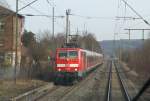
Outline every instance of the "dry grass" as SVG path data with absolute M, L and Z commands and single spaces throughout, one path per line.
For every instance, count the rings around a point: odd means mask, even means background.
M 127 73 L 135 77 L 138 77 L 139 75 L 135 70 L 131 70 L 130 66 L 129 68 L 128 66 L 125 62 L 121 62 L 121 63 L 123 67 L 126 72 Z
M 9 98 L 17 96 L 19 94 L 21 94 L 30 90 L 36 88 L 45 84 L 47 84 L 47 82 L 45 82 L 37 80 L 17 80 L 16 84 L 15 85 L 14 81 L 9 80 L 5 80 L 4 82 L 4 80 L 0 80 L 0 101 L 4 98 L 8 98 L 9 100 Z

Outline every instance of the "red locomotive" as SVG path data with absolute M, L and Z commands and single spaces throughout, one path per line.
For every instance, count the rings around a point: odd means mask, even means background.
M 103 55 L 102 54 L 90 51 L 79 48 L 58 48 L 56 51 L 56 64 L 55 71 L 56 71 L 55 75 L 55 79 L 54 83 L 57 84 L 61 82 L 64 83 L 69 82 L 73 82 L 75 80 L 81 80 L 83 78 L 91 71 L 99 65 L 102 64 L 103 59 Z

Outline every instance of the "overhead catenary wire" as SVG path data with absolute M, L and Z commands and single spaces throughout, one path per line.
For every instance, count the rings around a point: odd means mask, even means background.
M 46 14 L 35 8 L 31 5 L 29 5 L 30 8 L 38 13 L 42 15 L 46 15 Z M 19 0 L 19 2 L 25 5 L 28 5 L 23 1 Z
M 122 32 L 120 32 L 123 27 L 124 29 L 124 27 L 126 23 L 127 19 L 134 19 L 134 20 L 138 18 L 132 17 L 134 18 L 130 17 L 125 16 L 127 15 L 127 4 L 125 2 L 123 9 L 124 9 L 124 13 L 122 19 L 123 17 L 123 20 L 119 28 L 119 33 L 120 33 Z M 120 38 L 121 38 L 120 34 L 117 36 Z M 120 19 L 121 19 L 121 18 L 120 17 Z
M 124 7 L 124 16 L 123 25 L 122 25 L 123 27 L 126 23 L 126 19 L 127 21 L 126 17 L 127 11 L 127 4 L 125 2 Z
M 123 18 L 123 19 L 128 20 L 133 20 L 138 19 L 140 18 L 132 17 L 118 17 L 120 16 L 112 17 L 104 17 L 96 16 L 98 17 L 94 16 L 85 16 L 77 14 L 76 14 L 73 13 L 69 15 L 73 16 L 78 17 L 86 19 L 95 19 L 108 20 L 119 20 Z
M 113 19 L 114 21 L 115 17 L 102 17 L 90 16 L 85 16 L 77 14 L 72 13 L 72 14 L 69 15 L 74 16 L 87 19 Z
M 44 17 L 51 18 L 52 16 L 44 13 L 39 10 L 35 8 L 31 5 L 29 5 L 30 8 L 40 14 L 22 14 L 22 15 L 30 17 Z M 57 18 L 55 17 L 60 18 L 64 18 L 66 16 L 60 15 L 56 16 L 53 17 Z M 58 23 L 56 23 L 57 25 L 63 29 L 64 29 L 64 26 L 62 26 Z M 23 1 L 19 0 L 20 2 L 21 3 L 25 5 L 28 5 Z
M 139 14 L 132 6 L 127 3 L 128 2 L 124 0 L 120 0 L 122 1 L 134 12 L 137 16 L 141 18 L 144 22 L 145 23 L 150 26 L 150 23 Z
M 46 17 L 51 18 L 54 16 L 51 15 L 43 15 L 31 14 L 22 14 L 20 15 L 27 16 L 32 16 L 30 17 L 34 16 L 32 17 L 37 16 L 42 16 Z M 64 18 L 66 16 L 61 16 L 57 15 L 59 16 L 55 16 L 53 17 L 56 18 Z
M 117 18 L 123 21 L 119 22 L 117 20 L 115 26 L 114 30 L 114 34 L 115 34 L 118 35 L 118 38 L 121 39 L 121 35 L 120 37 L 121 33 L 120 35 L 118 34 L 122 32 L 121 31 L 125 30 L 123 28 L 127 25 L 128 21 L 126 20 L 141 20 L 141 19 L 138 15 L 138 17 L 127 16 L 127 3 L 124 3 L 122 8 L 121 3 L 123 1 L 119 0 L 118 0 L 117 13 L 116 19 Z M 123 11 L 119 11 L 119 10 L 123 9 Z M 114 35 L 114 39 L 115 39 L 115 35 Z M 120 14 L 118 13 L 120 12 Z
M 20 15 L 27 16 L 32 16 L 30 17 L 41 16 L 48 17 L 48 18 L 53 16 L 47 15 L 43 15 L 31 14 L 22 14 Z
M 37 1 L 39 0 L 35 0 L 27 4 L 26 4 L 22 1 L 20 0 L 18 1 L 22 3 L 26 5 L 25 6 L 19 9 L 18 8 L 18 12 L 24 9 L 29 6 L 30 7 L 33 9 L 33 7 L 31 5 Z M 4 9 L 4 12 L 0 14 L 1 15 L 10 15 L 10 13 L 6 13 Z M 36 10 L 36 11 L 42 13 L 40 11 Z M 35 9 L 34 8 L 34 10 L 35 10 Z
M 118 25 L 119 23 L 117 19 L 115 20 L 114 31 L 114 40 L 116 40 L 116 35 L 118 35 L 119 31 L 119 29 L 117 32 Z M 118 0 L 117 9 L 117 14 L 116 18 L 120 17 L 119 16 L 119 12 L 120 4 L 120 0 Z
M 48 1 L 50 0 L 46 0 L 47 2 L 50 6 L 54 7 L 54 5 L 53 5 Z
M 139 25 L 143 23 L 143 21 L 140 21 L 140 22 L 130 25 L 129 28 L 132 27 L 138 26 Z M 150 18 L 147 19 L 150 20 Z
M 24 9 L 29 6 L 38 1 L 39 0 L 35 0 L 31 2 L 25 6 L 19 9 L 18 11 L 20 11 Z

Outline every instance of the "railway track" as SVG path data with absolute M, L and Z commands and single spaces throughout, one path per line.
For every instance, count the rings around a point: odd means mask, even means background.
M 105 101 L 110 101 L 111 99 L 112 90 L 111 92 L 112 86 L 112 62 L 110 60 L 107 65 L 108 68 L 109 66 L 108 78 L 108 82 L 107 80 L 108 84 L 107 82 L 106 93 L 106 97 Z
M 94 74 L 96 70 L 94 70 L 91 74 L 87 75 L 89 76 L 87 77 L 82 81 L 72 86 L 59 86 L 59 88 L 58 88 L 54 91 L 53 91 L 45 96 L 40 98 L 41 99 L 35 100 L 38 101 L 65 101 L 65 98 L 69 96 L 71 94 L 77 90 L 78 90 L 84 86 L 91 78 L 94 78 Z
M 55 101 L 58 101 L 64 96 L 68 94 L 71 90 L 76 89 L 74 88 L 78 85 L 74 86 L 67 87 L 59 86 L 55 86 L 51 87 L 51 90 L 48 86 L 50 85 L 45 85 L 47 86 L 43 86 L 36 89 L 34 89 L 18 96 L 11 99 L 9 100 L 12 101 L 41 101 L 39 100 L 44 101 L 40 99 L 48 95 L 49 94 L 53 93 L 53 94 L 57 93 L 58 95 L 58 91 L 59 92 L 63 93 L 62 94 L 58 96 L 60 97 L 57 96 L 57 100 Z M 49 101 L 47 100 L 49 99 L 45 100 L 45 101 Z M 63 92 L 60 91 L 65 91 Z
M 38 96 L 33 100 L 32 99 L 32 98 L 29 100 L 13 100 L 16 101 L 76 101 L 78 100 L 72 97 L 76 97 L 73 95 L 77 93 L 75 92 L 82 92 L 82 90 L 83 90 L 87 91 L 84 88 L 84 86 L 88 83 L 90 83 L 92 79 L 96 77 L 95 81 L 95 85 L 93 81 L 93 86 L 90 87 L 96 89 L 92 89 L 91 98 L 96 100 L 91 100 L 94 101 L 99 101 L 101 98 L 101 101 L 133 101 L 130 99 L 133 99 L 133 92 L 135 88 L 132 88 L 133 85 L 130 84 L 128 78 L 125 77 L 124 72 L 117 61 L 110 60 L 107 62 L 107 66 L 105 66 L 102 68 L 97 69 L 90 74 L 82 81 L 72 86 L 55 86 L 51 89 L 48 91 L 47 91 L 40 96 Z M 90 95 L 86 95 L 89 96 L 86 98 L 90 98 Z M 91 101 L 90 99 L 86 100 L 87 101 Z M 69 100 L 73 98 L 74 99 L 75 100 Z M 83 99 L 79 101 L 85 101 Z M 146 101 L 144 100 L 138 100 L 141 101 Z M 103 99 L 104 95 L 106 97 Z M 89 86 L 85 87 L 85 88 L 89 88 L 87 87 Z M 108 79 L 108 80 L 106 79 L 107 77 Z M 99 93 L 99 94 L 96 93 L 100 92 Z M 105 77 L 104 75 L 105 73 Z M 106 86 L 106 90 L 105 88 Z M 102 88 L 99 88 L 100 87 Z M 101 94 L 102 93 L 104 94 Z
M 50 89 L 53 90 L 51 89 L 55 89 L 52 84 L 48 84 L 43 86 L 42 86 L 38 88 L 32 90 L 19 95 L 15 97 L 10 99 L 9 101 L 34 101 L 39 98 L 43 96 L 48 93 Z
M 149 94 L 146 92 L 150 90 L 150 89 L 148 89 L 144 92 L 142 93 L 144 93 L 142 97 L 142 94 L 141 96 L 137 98 L 137 95 L 138 97 L 140 90 L 143 88 L 138 88 L 130 79 L 129 80 L 125 74 L 125 70 L 124 72 L 123 68 L 121 68 L 122 66 L 119 62 L 115 62 L 116 68 L 118 72 L 119 75 L 120 73 L 120 77 L 121 77 L 124 84 L 124 86 L 126 89 L 128 93 L 129 98 L 130 96 L 130 101 L 149 101 Z
M 34 89 L 18 96 L 11 99 L 9 100 L 12 101 L 62 101 L 63 98 L 68 95 L 72 92 L 79 89 L 84 86 L 85 83 L 93 77 L 94 75 L 93 76 L 95 69 L 91 74 L 87 75 L 89 76 L 87 77 L 82 81 L 72 86 L 61 86 L 47 85 L 40 87 L 36 89 Z M 49 99 L 53 99 L 54 100 L 49 100 Z
M 121 73 L 123 73 L 122 71 L 120 74 L 119 67 L 115 61 L 114 64 L 118 78 L 120 82 L 121 89 L 125 99 L 125 101 L 131 101 L 131 97 L 129 95 L 128 90 L 125 84 L 124 78 L 122 77 Z
M 131 101 L 131 97 L 129 95 L 127 87 L 125 86 L 125 82 L 123 77 L 122 77 L 121 73 L 118 72 L 121 72 L 117 69 L 119 68 L 117 63 L 116 62 L 112 60 L 113 61 L 110 61 L 108 66 L 109 70 L 108 74 L 108 78 L 106 90 L 106 96 L 105 101 Z

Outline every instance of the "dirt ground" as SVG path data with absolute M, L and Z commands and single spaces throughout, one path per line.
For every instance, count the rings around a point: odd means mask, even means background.
M 17 80 L 15 85 L 15 82 L 13 80 L 0 80 L 0 101 L 6 101 L 11 98 L 23 93 L 35 88 L 36 88 L 43 85 L 47 84 L 49 82 L 46 82 L 38 80 Z
M 125 75 L 129 78 L 130 78 L 131 81 L 134 82 L 134 88 L 135 88 L 137 93 L 138 93 L 148 79 L 149 76 L 145 74 L 148 74 L 146 73 L 138 73 L 134 70 L 131 70 L 130 67 L 128 67 L 126 63 L 122 62 L 122 64 L 124 68 L 125 71 L 127 71 L 126 74 L 128 75 Z M 138 101 L 150 101 L 150 96 L 149 98 L 150 94 L 150 86 L 144 93 L 141 97 L 142 98 Z

